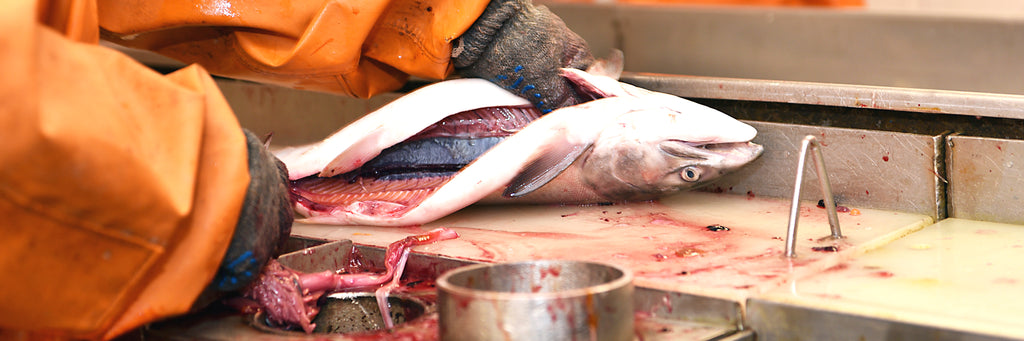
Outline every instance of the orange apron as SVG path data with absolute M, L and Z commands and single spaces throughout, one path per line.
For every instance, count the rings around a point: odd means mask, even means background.
M 3 2 L 0 12 L 0 125 L 3 129 L 0 160 L 0 338 L 70 338 L 109 339 L 151 321 L 188 312 L 193 301 L 213 277 L 233 233 L 249 179 L 245 140 L 237 121 L 206 69 L 221 75 L 365 97 L 400 86 L 407 74 L 438 78 L 448 75 L 448 43 L 473 22 L 487 1 L 388 1 L 368 0 L 310 1 L 144 1 L 39 0 Z M 163 76 L 119 53 L 95 44 L 101 36 L 133 46 L 151 48 L 195 65 Z

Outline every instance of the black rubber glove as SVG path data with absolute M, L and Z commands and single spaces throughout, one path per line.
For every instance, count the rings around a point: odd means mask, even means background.
M 194 310 L 200 308 L 221 297 L 226 293 L 242 289 L 258 276 L 268 260 L 278 255 L 289 236 L 294 218 L 293 208 L 287 186 L 288 180 L 286 166 L 269 152 L 262 142 L 253 134 L 246 130 L 250 181 L 244 200 L 243 206 L 229 247 L 213 280 L 193 305 Z
M 492 0 L 484 12 L 477 20 L 454 44 L 452 57 L 456 72 L 461 76 L 487 79 L 529 100 L 543 112 L 584 102 L 576 93 L 568 82 L 560 76 L 558 69 L 565 67 L 585 69 L 594 62 L 594 57 L 582 38 L 567 28 L 563 21 L 543 6 L 535 6 L 528 0 Z

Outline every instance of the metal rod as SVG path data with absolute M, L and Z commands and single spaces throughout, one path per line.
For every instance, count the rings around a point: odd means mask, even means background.
M 785 255 L 790 258 L 795 257 L 795 248 L 797 228 L 799 215 L 798 214 L 803 176 L 805 169 L 808 151 L 813 150 L 813 159 L 824 199 L 825 207 L 831 231 L 831 237 L 835 239 L 842 238 L 838 217 L 830 183 L 824 163 L 824 159 L 821 152 L 820 144 L 814 136 L 808 135 L 802 141 L 801 148 L 798 158 L 798 162 L 787 230 L 786 246 Z

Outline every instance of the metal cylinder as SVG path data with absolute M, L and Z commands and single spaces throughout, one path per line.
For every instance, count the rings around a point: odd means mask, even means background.
M 483 264 L 462 267 L 444 274 L 437 280 L 440 333 L 442 340 L 629 340 L 634 339 L 633 276 L 627 269 L 594 262 L 554 260 L 540 260 L 519 263 Z

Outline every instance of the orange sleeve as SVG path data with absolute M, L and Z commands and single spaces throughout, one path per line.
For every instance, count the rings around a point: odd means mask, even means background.
M 488 0 L 323 0 L 319 1 L 237 0 L 196 1 L 186 0 L 144 1 L 140 0 L 98 0 L 99 23 L 104 31 L 104 38 L 126 46 L 151 50 L 187 63 L 198 63 L 215 75 L 364 98 L 401 87 L 410 75 L 434 79 L 444 78 L 451 73 L 450 58 L 451 42 L 465 31 L 485 9 Z
M 865 7 L 865 0 L 616 0 L 621 3 L 649 4 L 653 3 L 660 4 L 688 4 L 711 5 L 727 5 L 750 6 L 778 6 L 801 7 Z M 594 0 L 551 0 L 558 2 L 583 3 L 594 3 Z
M 213 276 L 231 238 L 249 181 L 245 138 L 236 119 L 211 78 L 202 68 L 194 65 L 164 77 L 117 52 L 94 44 L 98 36 L 94 1 L 9 1 L 0 6 L 0 76 L 0 119 L 4 143 L 0 145 L 0 224 L 3 234 L 0 245 L 0 339 L 5 333 L 33 337 L 106 339 L 156 319 L 185 313 Z

